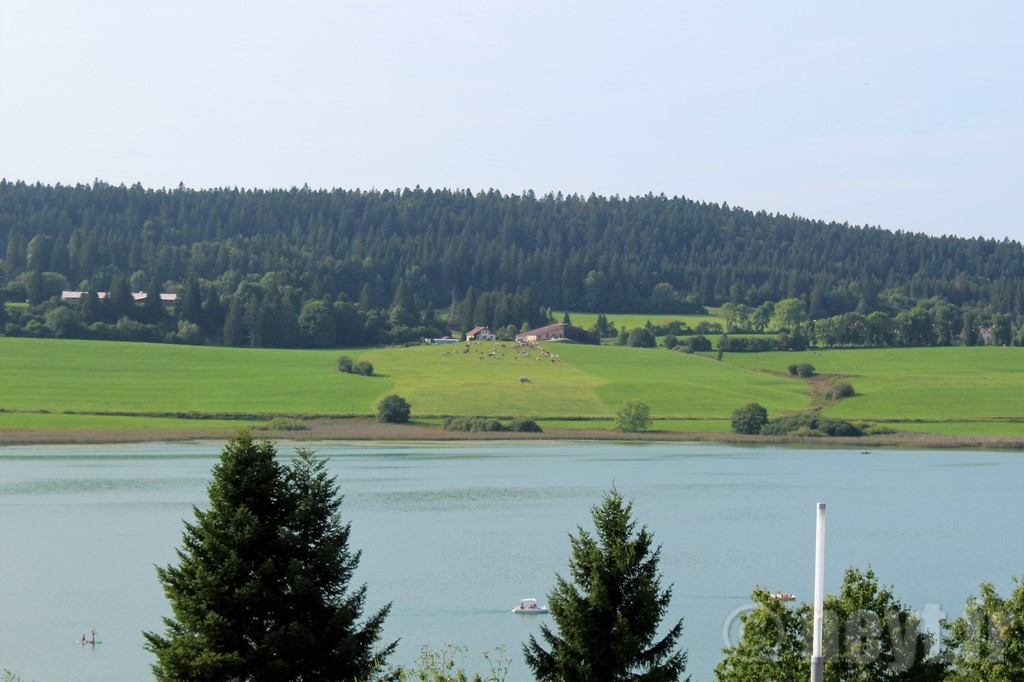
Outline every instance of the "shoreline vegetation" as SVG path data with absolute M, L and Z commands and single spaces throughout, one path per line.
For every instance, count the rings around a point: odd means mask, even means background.
M 154 442 L 222 441 L 243 428 L 251 429 L 255 436 L 282 443 L 374 443 L 468 444 L 478 442 L 540 442 L 577 441 L 677 443 L 715 443 L 752 446 L 765 445 L 784 445 L 802 447 L 847 448 L 985 449 L 1024 450 L 1024 436 L 952 435 L 904 431 L 895 433 L 852 438 L 752 436 L 720 431 L 668 431 L 655 428 L 644 432 L 628 433 L 596 428 L 570 428 L 545 426 L 543 433 L 493 432 L 475 432 L 467 433 L 444 431 L 439 425 L 414 420 L 407 424 L 385 424 L 366 418 L 318 418 L 302 422 L 304 428 L 300 430 L 264 429 L 247 421 L 229 424 L 197 419 L 175 428 L 162 427 L 139 429 L 113 428 L 24 429 L 0 427 L 0 446 L 37 445 L 88 445 Z

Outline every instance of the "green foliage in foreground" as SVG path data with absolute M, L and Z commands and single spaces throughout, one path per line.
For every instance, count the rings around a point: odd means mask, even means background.
M 389 676 L 395 682 L 504 682 L 507 676 L 511 659 L 506 656 L 504 647 L 499 646 L 494 653 L 484 651 L 483 656 L 488 666 L 489 670 L 485 677 L 476 673 L 468 675 L 464 667 L 467 650 L 464 646 L 449 644 L 438 650 L 434 650 L 424 644 L 414 665 L 404 667 L 400 666 L 392 669 Z
M 965 607 L 964 615 L 948 624 L 948 634 L 944 641 L 949 650 L 953 652 L 953 673 L 948 679 L 954 682 L 982 682 L 1024 679 L 1024 583 L 1016 577 L 1011 595 L 1006 598 L 1000 597 L 990 583 L 982 583 L 979 596 L 969 598 Z
M 209 509 L 194 509 L 195 521 L 185 525 L 182 548 L 177 551 L 177 563 L 156 569 L 174 615 L 164 619 L 166 634 L 145 632 L 146 646 L 158 658 L 153 670 L 157 680 L 300 679 L 306 680 L 373 679 L 395 647 L 395 643 L 377 647 L 390 604 L 360 622 L 366 599 L 366 586 L 348 588 L 361 553 L 349 549 L 350 525 L 339 520 L 340 498 L 335 480 L 326 474 L 324 461 L 316 459 L 310 451 L 301 451 L 287 468 L 277 463 L 275 448 L 267 441 L 257 443 L 244 431 L 226 444 L 208 487 Z
M 933 635 L 921 631 L 919 619 L 911 609 L 896 599 L 891 590 L 880 586 L 872 568 L 864 572 L 853 569 L 847 570 L 839 595 L 826 595 L 824 602 L 823 654 L 825 659 L 825 679 L 832 681 L 876 681 L 937 682 L 945 679 L 946 665 L 942 660 L 931 657 Z M 803 682 L 809 679 L 812 626 L 812 607 L 806 603 L 792 608 L 773 598 L 766 590 L 756 589 L 752 595 L 754 609 L 740 616 L 744 631 L 739 641 L 723 651 L 724 657 L 715 670 L 718 682 L 751 682 L 765 680 L 780 682 Z
M 548 602 L 558 632 L 541 623 L 541 636 L 548 648 L 543 647 L 532 634 L 523 648 L 526 661 L 538 680 L 553 682 L 583 682 L 591 680 L 678 680 L 685 670 L 686 654 L 676 648 L 684 626 L 680 618 L 660 640 L 655 639 L 671 598 L 672 587 L 661 590 L 659 569 L 660 547 L 653 547 L 653 538 L 644 525 L 637 530 L 631 507 L 614 488 L 591 510 L 596 530 L 595 536 L 581 528 L 570 539 L 572 548 L 568 579 L 558 576 Z

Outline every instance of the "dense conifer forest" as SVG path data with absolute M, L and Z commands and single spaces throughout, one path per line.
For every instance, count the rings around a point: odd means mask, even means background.
M 803 219 L 666 196 L 611 197 L 419 189 L 385 190 L 335 190 L 151 189 L 104 184 L 52 186 L 2 180 L 0 188 L 0 293 L 11 304 L 0 315 L 5 334 L 275 346 L 337 346 L 411 341 L 485 324 L 498 331 L 538 326 L 554 319 L 555 311 L 689 313 L 729 303 L 741 332 L 753 311 L 786 300 L 801 300 L 808 320 L 865 319 L 875 312 L 892 320 L 925 310 L 934 328 L 918 343 L 970 342 L 975 329 L 998 322 L 1018 332 L 1024 305 L 1024 251 L 1018 242 L 931 236 Z M 60 301 L 64 290 L 89 292 L 75 303 Z M 879 344 L 911 343 L 910 336 L 894 334 Z M 173 309 L 159 303 L 160 293 L 178 295 Z M 136 302 L 131 292 L 148 294 Z

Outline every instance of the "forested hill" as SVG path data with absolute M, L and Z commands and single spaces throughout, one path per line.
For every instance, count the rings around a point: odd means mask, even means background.
M 461 302 L 468 293 L 503 292 L 552 309 L 603 312 L 656 312 L 733 302 L 752 306 L 788 298 L 804 298 L 811 319 L 853 311 L 864 313 L 934 299 L 991 312 L 1020 313 L 1024 299 L 1024 254 L 1018 242 L 928 236 L 789 217 L 664 196 L 591 197 L 418 189 L 396 191 L 187 189 L 160 190 L 108 185 L 46 186 L 0 180 L 0 244 L 4 258 L 1 276 L 10 300 L 22 292 L 30 273 L 53 273 L 41 283 L 44 288 L 63 282 L 68 288 L 107 290 L 118 275 L 130 278 L 134 289 L 155 281 L 166 291 L 182 286 L 192 272 L 226 301 L 242 283 L 270 274 L 277 285 L 290 287 L 297 304 L 326 296 L 387 308 L 403 284 L 414 292 L 418 306 L 447 310 L 454 294 Z

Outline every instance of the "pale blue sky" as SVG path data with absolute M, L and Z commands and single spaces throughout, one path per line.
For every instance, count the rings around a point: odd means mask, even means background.
M 1021 210 L 1024 146 L 1024 3 L 1018 2 L 697 2 L 416 1 L 332 2 L 58 2 L 47 0 L 0 0 L 0 177 L 30 181 L 140 183 L 148 187 L 290 187 L 395 188 L 415 186 L 618 195 L 656 193 L 888 229 L 1024 240 Z

